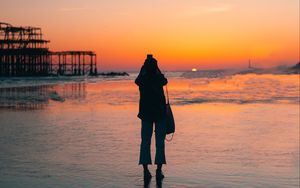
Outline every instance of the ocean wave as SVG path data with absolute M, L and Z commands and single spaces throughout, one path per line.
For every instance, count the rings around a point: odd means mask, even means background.
M 217 78 L 234 75 L 238 75 L 255 74 L 260 75 L 264 74 L 279 75 L 291 75 L 296 74 L 294 75 L 299 75 L 300 71 L 299 68 L 299 64 L 298 64 L 294 67 L 281 66 L 270 68 L 256 68 L 236 69 L 225 69 L 207 70 L 193 71 L 187 71 L 183 73 L 182 73 L 181 77 L 190 79 L 195 78 Z
M 170 100 L 173 105 L 184 105 L 210 103 L 230 103 L 241 104 L 264 103 L 272 103 L 277 104 L 281 103 L 288 104 L 299 104 L 299 79 L 298 75 L 273 75 L 269 74 L 263 75 L 250 74 L 242 75 L 232 75 L 214 78 L 206 78 L 208 77 L 188 79 L 180 77 L 176 76 L 172 77 L 168 77 L 169 81 L 168 87 Z M 41 80 L 30 79 L 22 80 L 15 79 L 16 83 L 7 81 L 5 86 L 0 87 L 0 106 L 27 106 L 41 104 L 46 105 L 51 101 L 61 102 L 70 101 L 68 100 L 92 103 L 102 103 L 114 106 L 132 104 L 137 105 L 139 96 L 138 93 L 138 88 L 134 83 L 134 76 L 124 78 L 110 78 L 106 79 L 102 78 L 61 78 L 55 81 L 47 79 Z
M 259 99 L 254 100 L 250 100 L 234 99 L 196 99 L 198 98 L 192 99 L 173 99 L 173 100 L 172 104 L 177 105 L 189 105 L 193 104 L 212 103 L 223 103 L 242 104 L 251 104 L 260 103 L 279 104 L 284 104 L 282 103 L 289 104 L 296 104 L 300 102 L 299 99 L 300 98 L 295 97 L 293 98 L 287 98 L 275 99 L 277 98 L 269 99 L 265 99 L 257 100 Z

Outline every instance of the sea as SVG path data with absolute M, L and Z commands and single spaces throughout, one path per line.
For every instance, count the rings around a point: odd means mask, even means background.
M 217 188 L 299 188 L 299 74 L 237 74 L 216 70 L 215 71 L 181 72 L 166 72 L 170 101 L 176 124 L 176 131 L 171 142 L 166 140 L 166 154 L 167 164 L 162 167 L 165 177 L 162 181 L 155 179 L 155 165 L 149 166 L 153 177 L 150 181 L 144 181 L 142 169 L 138 164 L 141 135 L 141 122 L 138 116 L 139 91 L 134 81 L 139 73 L 133 72 L 128 76 L 70 77 L 52 77 L 0 78 L 0 188 L 61 187 L 106 187 L 110 188 L 125 187 Z M 155 140 L 153 135 L 152 142 L 152 158 L 155 154 Z

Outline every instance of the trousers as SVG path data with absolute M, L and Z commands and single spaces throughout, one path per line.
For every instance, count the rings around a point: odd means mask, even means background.
M 139 164 L 152 164 L 151 155 L 151 140 L 153 132 L 153 124 L 155 124 L 155 139 L 156 147 L 155 164 L 166 164 L 165 149 L 166 126 L 166 121 L 164 118 L 163 120 L 155 122 L 150 122 L 142 120 L 141 125 L 142 125 L 141 130 L 141 138 L 140 153 Z

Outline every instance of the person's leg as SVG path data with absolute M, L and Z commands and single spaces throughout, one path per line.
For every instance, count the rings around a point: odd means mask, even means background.
M 143 167 L 144 171 L 150 170 L 148 168 L 148 164 L 143 164 Z
M 156 176 L 159 178 L 163 178 L 164 176 L 162 173 L 162 165 L 165 164 L 166 164 L 165 151 L 165 143 L 166 131 L 166 127 L 165 120 L 163 120 L 155 123 L 155 129 L 156 147 L 156 151 L 155 164 L 157 164 Z
M 162 164 L 157 164 L 157 170 L 160 171 L 162 170 Z
M 165 143 L 166 131 L 166 127 L 165 120 L 160 120 L 162 121 L 155 122 L 155 133 L 156 145 L 156 149 L 155 164 L 162 165 L 162 164 L 166 164 L 165 151 Z
M 163 179 L 164 177 L 164 175 L 162 171 L 162 164 L 157 164 L 156 174 L 156 178 L 159 179 Z
M 151 122 L 142 121 L 141 135 L 141 139 L 140 152 L 139 164 L 142 164 L 144 168 L 144 170 L 148 170 L 147 164 L 152 164 L 151 157 L 150 147 L 151 145 L 151 140 L 153 129 L 153 123 Z
M 152 176 L 148 168 L 148 164 L 143 164 L 143 170 L 144 176 L 144 180 L 147 179 L 151 178 Z

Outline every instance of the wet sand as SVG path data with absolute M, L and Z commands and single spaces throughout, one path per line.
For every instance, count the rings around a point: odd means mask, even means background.
M 0 187 L 143 187 L 142 168 L 138 165 L 138 158 L 140 138 L 140 121 L 136 116 L 138 108 L 138 91 L 130 79 L 109 81 L 83 82 L 34 88 L 13 91 L 7 90 L 13 97 L 9 104 L 3 105 L 0 111 L 1 128 L 0 135 Z M 177 125 L 177 131 L 172 142 L 166 142 L 167 165 L 163 167 L 166 177 L 162 183 L 163 187 L 299 187 L 299 107 L 297 103 L 286 102 L 286 99 L 274 103 L 262 102 L 244 103 L 215 101 L 196 103 L 181 102 L 183 97 L 189 100 L 196 95 L 195 90 L 204 87 L 191 88 L 191 84 L 186 84 L 186 80 L 175 79 L 170 81 L 170 92 L 174 101 L 173 110 Z M 156 181 L 153 177 L 148 187 L 156 187 Z M 195 92 L 190 95 L 185 95 L 186 87 Z M 16 98 L 16 93 L 21 94 L 21 99 Z M 150 168 L 153 175 L 155 171 L 154 166 Z M 152 147 L 152 156 L 154 157 L 154 147 Z M 218 80 L 215 84 L 223 84 Z M 220 87 L 212 87 L 205 85 L 211 89 Z M 289 95 L 293 95 L 294 89 Z

